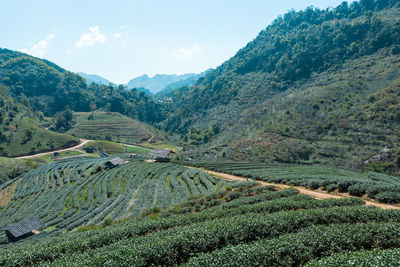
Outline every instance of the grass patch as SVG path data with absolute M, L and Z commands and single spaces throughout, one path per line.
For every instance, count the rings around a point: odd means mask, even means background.
M 2 143 L 2 154 L 8 156 L 16 156 L 28 154 L 33 154 L 45 150 L 53 150 L 73 141 L 77 142 L 80 139 L 67 134 L 58 133 L 47 130 L 36 125 L 35 121 L 27 118 L 19 114 L 13 121 L 12 125 L 8 126 L 11 130 L 7 132 L 7 142 Z

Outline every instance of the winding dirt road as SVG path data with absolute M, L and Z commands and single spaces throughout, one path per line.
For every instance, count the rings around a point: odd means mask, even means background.
M 26 159 L 31 158 L 38 157 L 46 155 L 52 154 L 55 152 L 60 152 L 71 151 L 76 150 L 82 147 L 87 143 L 93 140 L 81 139 L 78 145 L 69 148 L 63 149 L 59 149 L 47 152 L 40 153 L 26 156 L 16 157 L 16 159 Z
M 300 193 L 308 195 L 316 199 L 341 198 L 352 197 L 348 194 L 341 193 L 333 194 L 325 192 L 321 192 L 312 190 L 302 187 L 296 186 L 292 186 L 281 184 L 270 183 L 258 180 L 256 181 L 265 186 L 272 185 L 282 189 L 292 187 L 297 189 Z M 249 178 L 242 177 L 228 174 L 224 173 L 201 169 L 211 175 L 227 180 L 231 181 L 240 180 L 244 181 L 245 180 L 249 180 Z M 400 209 L 400 206 L 395 205 L 385 204 L 375 202 L 363 199 L 367 205 L 375 206 L 384 209 Z

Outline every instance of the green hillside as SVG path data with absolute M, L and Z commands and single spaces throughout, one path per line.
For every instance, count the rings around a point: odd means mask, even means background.
M 211 71 L 194 86 L 175 91 L 171 106 L 173 114 L 162 125 L 168 132 L 181 134 L 192 145 L 185 145 L 188 156 L 206 159 L 223 158 L 238 160 L 277 160 L 285 162 L 302 162 L 352 166 L 378 153 L 386 146 L 399 147 L 399 121 L 397 117 L 398 102 L 389 95 L 397 95 L 397 80 L 400 76 L 399 70 L 400 48 L 400 8 L 397 1 L 364 1 L 345 3 L 334 9 L 322 10 L 311 8 L 298 12 L 292 11 L 277 19 L 234 56 L 215 70 Z
M 76 112 L 73 116 L 75 123 L 71 129 L 66 133 L 83 138 L 90 139 L 115 141 L 117 142 L 131 144 L 136 144 L 150 139 L 160 142 L 164 140 L 160 132 L 151 126 L 117 113 L 95 112 L 93 118 L 91 118 L 91 113 L 87 112 Z
M 29 104 L 34 111 L 40 111 L 45 115 L 50 117 L 54 116 L 57 112 L 64 111 L 67 106 L 73 111 L 82 112 L 88 112 L 94 107 L 94 109 L 108 109 L 114 112 L 118 112 L 133 118 L 151 123 L 155 123 L 164 119 L 165 113 L 162 104 L 153 101 L 151 97 L 137 91 L 136 89 L 127 91 L 123 86 L 115 87 L 106 85 L 92 84 L 88 86 L 84 78 L 72 72 L 66 70 L 49 61 L 33 57 L 23 53 L 5 49 L 0 49 L 0 84 L 4 84 L 7 88 L 7 93 L 13 97 L 26 97 Z
M 232 140 L 229 148 L 222 152 L 236 159 L 275 159 L 286 162 L 300 161 L 314 163 L 325 163 L 339 165 L 352 166 L 378 153 L 386 146 L 399 147 L 399 137 L 398 102 L 395 96 L 398 92 L 400 57 L 396 55 L 387 55 L 388 50 L 384 50 L 375 54 L 346 62 L 341 69 L 334 72 L 328 71 L 314 76 L 299 86 L 244 111 L 241 118 L 233 125 L 229 129 L 222 138 Z M 221 140 L 216 140 L 217 145 L 221 144 Z M 248 153 L 250 147 L 252 152 Z
M 88 112 L 92 110 L 106 110 L 110 112 L 119 112 L 133 119 L 112 116 L 108 116 L 114 120 L 114 124 L 102 125 L 96 128 L 93 124 L 97 123 L 99 118 L 85 124 L 79 117 L 77 127 L 70 132 L 77 136 L 89 137 L 112 140 L 130 143 L 136 143 L 154 136 L 154 140 L 161 140 L 155 129 L 135 120 L 157 123 L 164 118 L 165 114 L 163 105 L 154 101 L 148 96 L 135 90 L 128 91 L 124 88 L 93 84 L 88 86 L 82 77 L 66 70 L 49 61 L 33 57 L 23 53 L 5 49 L 0 49 L 0 93 L 1 97 L 0 108 L 0 156 L 19 156 L 71 146 L 78 142 L 79 138 L 64 134 L 73 124 L 72 111 L 81 112 Z M 52 118 L 51 131 L 47 130 Z M 110 127 L 106 130 L 101 126 Z
M 39 112 L 32 112 L 28 103 L 26 97 L 13 98 L 6 93 L 6 87 L 0 85 L 0 130 L 0 156 L 14 156 L 25 155 L 42 151 L 50 150 L 65 146 L 71 146 L 79 141 L 80 139 L 69 135 L 50 131 L 41 126 L 41 123 L 43 119 L 43 114 Z
M 316 200 L 292 188 L 278 190 L 275 186 L 257 186 L 257 182 L 241 181 L 215 187 L 217 180 L 201 171 L 190 169 L 176 165 L 133 162 L 111 170 L 97 172 L 101 159 L 62 161 L 45 166 L 25 176 L 19 182 L 10 204 L 1 211 L 1 225 L 34 215 L 40 217 L 45 223 L 45 230 L 35 236 L 16 244 L 3 244 L 0 248 L 0 265 L 12 266 L 35 265 L 68 266 L 147 266 L 151 265 L 166 266 L 179 265 L 192 266 L 299 266 L 326 263 L 345 262 L 347 257 L 361 261 L 372 254 L 387 255 L 380 263 L 392 262 L 398 258 L 400 215 L 400 210 L 385 210 L 374 207 L 365 207 L 363 199 L 349 198 Z M 328 181 L 339 186 L 344 181 L 363 180 L 373 188 L 372 182 L 382 189 L 382 184 L 398 186 L 398 179 L 388 176 L 357 176 L 356 172 L 330 168 L 321 168 L 314 173 L 315 177 L 310 176 L 311 170 L 304 166 L 270 166 L 247 163 L 208 163 L 217 169 L 251 175 L 270 181 L 269 175 L 273 176 L 275 182 L 290 177 L 301 177 L 303 182 Z M 109 220 L 123 217 L 129 212 L 133 217 L 115 222 Z M 61 196 L 56 203 L 50 200 L 53 193 Z M 82 224 L 88 225 L 68 232 Z M 36 192 L 41 192 L 31 197 Z

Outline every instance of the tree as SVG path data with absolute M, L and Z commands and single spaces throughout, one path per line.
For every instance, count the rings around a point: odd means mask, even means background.
M 93 102 L 91 102 L 89 106 L 90 109 L 92 113 L 91 116 L 93 120 L 94 118 L 94 111 L 97 107 L 95 103 Z
M 57 112 L 53 118 L 53 128 L 57 131 L 63 132 L 68 130 L 72 127 L 74 123 L 73 118 L 73 113 L 69 107 L 68 104 L 65 108 L 65 110 L 60 112 Z
M 111 110 L 110 112 L 111 108 L 111 104 L 109 103 L 107 103 L 105 107 L 105 111 L 107 114 L 111 114 Z

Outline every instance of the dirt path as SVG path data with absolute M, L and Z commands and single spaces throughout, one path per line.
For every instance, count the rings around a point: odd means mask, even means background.
M 31 158 L 38 157 L 46 155 L 52 154 L 55 152 L 63 152 L 67 151 L 76 150 L 83 146 L 87 143 L 93 140 L 81 139 L 80 138 L 80 143 L 77 145 L 76 146 L 64 149 L 60 149 L 47 152 L 30 155 L 26 156 L 16 157 L 16 159 L 26 159 Z
M 140 146 L 128 144 L 118 143 L 124 146 L 136 148 L 143 149 L 147 149 L 151 151 L 153 149 L 151 148 L 146 148 L 142 146 Z
M 312 190 L 297 186 L 292 186 L 281 184 L 270 183 L 258 180 L 256 181 L 265 186 L 272 185 L 282 189 L 292 187 L 297 189 L 300 193 L 305 194 L 317 199 L 339 198 L 352 197 L 348 194 L 341 193 L 333 194 L 324 192 L 320 192 Z M 226 180 L 234 181 L 237 180 L 249 180 L 249 178 L 241 177 L 219 172 L 212 171 L 202 169 L 206 172 L 214 176 L 216 176 Z M 363 199 L 367 205 L 375 206 L 384 209 L 400 209 L 400 206 L 380 203 L 375 202 Z

